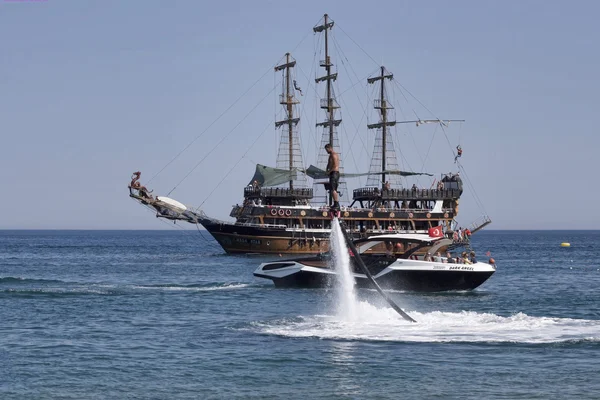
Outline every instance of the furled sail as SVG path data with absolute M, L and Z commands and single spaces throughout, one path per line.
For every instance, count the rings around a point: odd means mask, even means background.
M 297 173 L 301 172 L 314 179 L 328 179 L 329 176 L 326 171 L 319 168 L 311 164 L 308 169 L 304 170 L 292 169 L 293 170 L 281 169 L 257 164 L 254 176 L 248 185 L 252 186 L 255 181 L 261 186 L 266 187 L 276 186 L 287 183 L 291 180 L 297 179 Z M 387 170 L 382 172 L 362 173 L 341 173 L 340 177 L 353 178 L 370 175 L 380 174 L 392 175 L 409 176 L 422 175 L 433 176 L 432 174 L 395 170 Z
M 432 174 L 426 173 L 421 173 L 405 171 L 395 170 L 387 170 L 382 172 L 360 173 L 341 173 L 340 177 L 353 178 L 364 176 L 377 174 L 378 175 L 384 174 L 388 175 L 413 176 L 418 175 L 422 175 L 433 176 Z M 326 171 L 319 168 L 313 165 L 312 164 L 309 168 L 304 171 L 308 176 L 314 179 L 327 179 L 328 175 Z
M 295 169 L 291 170 L 281 169 L 265 166 L 266 165 L 257 164 L 254 176 L 248 185 L 252 186 L 255 180 L 260 186 L 268 187 L 280 185 L 288 182 L 297 178 L 297 170 Z

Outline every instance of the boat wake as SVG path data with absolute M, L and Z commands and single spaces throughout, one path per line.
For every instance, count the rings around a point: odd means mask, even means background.
M 535 344 L 589 341 L 600 342 L 600 321 L 563 318 L 535 317 L 520 313 L 506 317 L 493 314 L 467 311 L 457 312 L 445 312 L 437 311 L 425 313 L 409 311 L 419 323 L 414 323 L 400 319 L 394 310 L 389 308 L 378 308 L 367 302 L 360 301 L 356 304 L 355 313 L 351 318 L 343 318 L 340 314 L 332 315 L 299 316 L 298 318 L 256 323 L 252 324 L 259 333 L 286 337 L 370 341 L 418 342 L 513 343 L 524 343 Z
M 152 290 L 173 291 L 209 291 L 230 290 L 241 289 L 246 288 L 252 285 L 245 283 L 223 283 L 221 284 L 203 284 L 181 285 L 173 284 L 151 285 L 133 286 L 134 289 Z
M 179 284 L 135 285 L 101 284 L 103 283 L 72 283 L 60 281 L 39 280 L 31 279 L 16 279 L 8 281 L 9 285 L 0 285 L 0 295 L 29 296 L 35 295 L 50 296 L 104 295 L 128 295 L 143 292 L 147 293 L 178 292 L 206 292 L 236 290 L 252 287 L 252 285 L 247 283 L 234 282 L 222 283 L 208 283 L 184 285 Z

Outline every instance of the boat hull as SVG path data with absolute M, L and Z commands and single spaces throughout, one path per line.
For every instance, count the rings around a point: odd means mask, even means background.
M 441 264 L 416 260 L 396 260 L 383 267 L 381 258 L 371 258 L 366 264 L 377 283 L 384 289 L 391 290 L 401 290 L 419 292 L 461 291 L 472 290 L 481 285 L 495 273 L 495 267 L 485 263 L 477 263 L 473 265 L 459 264 Z M 328 266 L 328 261 L 305 260 L 293 260 L 261 264 L 254 273 L 255 276 L 272 280 L 276 287 L 317 288 L 330 287 L 337 279 L 337 273 Z M 370 288 L 371 284 L 363 273 L 358 273 L 355 268 L 353 274 L 356 286 L 363 288 Z

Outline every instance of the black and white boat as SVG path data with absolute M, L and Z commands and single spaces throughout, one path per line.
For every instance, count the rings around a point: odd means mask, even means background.
M 362 260 L 377 283 L 384 289 L 423 292 L 431 292 L 457 290 L 472 290 L 484 283 L 496 270 L 494 260 L 490 258 L 489 263 L 465 261 L 460 257 L 449 259 L 440 255 L 450 251 L 455 252 L 459 245 L 451 239 L 443 237 L 432 237 L 426 234 L 398 233 L 367 237 L 357 240 L 354 243 Z M 328 287 L 335 281 L 337 273 L 331 262 L 330 252 L 316 256 L 263 263 L 255 270 L 254 275 L 261 278 L 271 279 L 277 287 L 292 287 L 311 288 Z M 351 268 L 357 287 L 371 287 L 370 283 L 355 261 L 355 257 L 350 257 Z

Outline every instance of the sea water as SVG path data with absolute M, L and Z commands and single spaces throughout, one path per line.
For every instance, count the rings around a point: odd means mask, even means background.
M 252 273 L 261 262 L 279 257 L 225 255 L 213 238 L 199 232 L 159 231 L 0 231 L 0 399 L 183 399 L 340 399 L 442 399 L 522 398 L 597 399 L 600 392 L 600 231 L 567 232 L 483 231 L 472 236 L 479 258 L 489 250 L 498 263 L 497 272 L 479 288 L 470 292 L 424 293 L 388 292 L 418 323 L 406 322 L 372 290 L 356 289 L 353 319 L 338 311 L 339 297 L 335 289 L 278 289 L 268 280 L 253 277 Z M 571 242 L 571 248 L 560 248 L 561 242 Z

